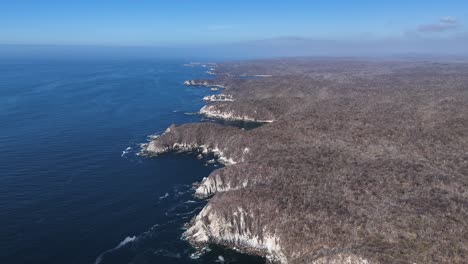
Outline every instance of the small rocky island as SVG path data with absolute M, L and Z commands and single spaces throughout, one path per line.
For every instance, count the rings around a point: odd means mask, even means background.
M 143 149 L 143 154 L 154 155 L 171 151 L 194 151 L 203 155 L 214 153 L 225 166 L 214 171 L 201 182 L 194 185 L 196 197 L 209 199 L 207 205 L 191 222 L 183 236 L 194 246 L 202 247 L 208 244 L 217 244 L 251 254 L 263 255 L 271 263 L 309 264 L 342 263 L 466 263 L 468 256 L 468 63 L 459 61 L 387 60 L 315 59 L 294 59 L 233 62 L 211 65 L 209 71 L 214 77 L 208 80 L 188 80 L 185 85 L 223 88 L 222 94 L 206 97 L 207 105 L 199 112 L 210 117 L 235 120 L 263 122 L 262 126 L 249 130 L 212 123 L 200 123 L 169 127 L 165 133 L 151 140 Z

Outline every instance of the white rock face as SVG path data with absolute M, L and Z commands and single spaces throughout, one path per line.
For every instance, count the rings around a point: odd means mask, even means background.
M 186 80 L 185 82 L 184 80 L 184 85 L 189 86 L 204 86 L 209 87 L 226 88 L 222 85 L 216 84 L 209 84 L 208 81 L 200 81 L 190 80 Z
M 195 219 L 194 224 L 184 233 L 184 237 L 193 243 L 198 244 L 214 243 L 244 249 L 254 250 L 266 256 L 268 259 L 278 263 L 288 263 L 287 259 L 281 247 L 280 240 L 275 234 L 269 233 L 264 226 L 261 237 L 253 233 L 248 223 L 254 222 L 255 216 L 239 206 L 236 211 L 232 213 L 232 217 L 226 218 L 216 213 L 210 204 L 203 209 Z
M 175 143 L 171 146 L 161 147 L 158 143 L 156 139 L 146 144 L 141 144 L 142 149 L 142 153 L 150 153 L 156 155 L 166 153 L 172 150 L 179 151 L 187 151 L 185 152 L 194 151 L 198 151 L 204 154 L 213 153 L 217 157 L 217 161 L 225 165 L 232 165 L 238 163 L 231 157 L 226 157 L 223 149 L 220 149 L 218 146 L 210 147 L 203 145 L 199 145 L 191 143 L 184 143 L 186 142 L 179 143 Z M 171 130 L 168 128 L 165 133 L 169 132 Z
M 144 152 L 150 152 L 155 154 L 159 154 L 164 153 L 170 150 L 166 147 L 160 147 L 154 142 L 156 141 L 151 141 L 151 142 L 147 144 L 142 146 L 143 153 Z
M 247 187 L 249 183 L 248 180 L 244 181 L 240 186 L 232 185 L 230 181 L 225 181 L 217 174 L 215 174 L 209 177 L 206 177 L 201 181 L 199 186 L 195 189 L 195 196 L 196 196 L 200 198 L 206 198 L 211 196 L 218 192 L 223 192 Z
M 248 121 L 253 122 L 271 123 L 274 120 L 258 120 L 252 117 L 245 115 L 240 115 L 236 113 L 233 111 L 226 112 L 218 110 L 215 105 L 206 105 L 200 109 L 200 114 L 202 114 L 208 117 L 221 119 L 230 120 Z
M 216 102 L 230 102 L 234 101 L 233 96 L 228 94 L 221 94 L 217 95 L 206 96 L 202 99 L 205 101 Z
M 189 86 L 207 86 L 209 85 L 207 81 L 202 81 L 198 82 L 194 80 L 186 80 L 184 83 L 184 85 Z

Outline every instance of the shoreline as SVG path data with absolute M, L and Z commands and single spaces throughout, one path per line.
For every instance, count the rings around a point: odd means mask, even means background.
M 214 155 L 214 161 L 226 166 L 233 165 L 237 163 L 232 157 L 226 157 L 223 152 L 218 146 L 212 147 L 204 145 L 181 143 L 175 143 L 171 146 L 161 147 L 151 144 L 165 135 L 174 131 L 177 126 L 174 124 L 167 128 L 165 132 L 160 135 L 152 135 L 149 139 L 149 143 L 140 145 L 141 150 L 137 155 L 147 157 L 156 157 L 163 154 L 178 153 L 182 152 L 191 153 L 195 156 L 203 156 Z M 260 241 L 247 238 L 231 238 L 239 241 L 244 239 L 246 245 L 232 243 L 227 240 L 218 240 L 215 244 L 238 252 L 243 254 L 254 255 L 265 258 L 271 262 L 286 263 L 285 258 L 281 253 L 275 254 L 271 254 L 272 250 L 271 244 L 275 244 L 275 248 L 279 247 L 276 242 L 277 238 L 272 235 L 268 242 L 265 244 Z M 207 235 L 203 235 L 203 241 L 193 239 L 193 237 L 198 237 L 202 235 L 198 232 L 202 232 L 196 220 L 199 215 L 203 215 L 210 208 L 206 205 L 199 214 L 186 224 L 186 230 L 183 235 L 184 239 L 197 249 L 196 255 L 203 254 L 204 249 L 214 242 L 208 239 Z M 207 104 L 201 108 L 198 113 L 203 116 L 217 120 L 246 122 L 258 124 L 265 124 L 274 122 L 274 120 L 260 120 L 247 116 L 239 116 L 229 112 L 215 111 L 210 110 L 214 106 Z M 218 192 L 223 190 L 219 185 L 217 188 L 209 187 L 210 179 L 207 175 L 200 182 L 193 182 L 194 198 L 201 200 L 205 200 L 209 199 Z M 211 92 L 215 88 L 226 89 L 225 85 L 217 84 L 212 80 L 185 80 L 184 85 L 189 86 L 210 88 Z M 208 103 L 219 102 L 234 102 L 233 96 L 229 94 L 212 94 L 201 98 Z M 210 66 L 212 67 L 208 73 L 210 75 L 215 75 L 214 70 L 215 66 Z M 242 154 L 249 153 L 249 148 L 245 147 Z M 258 77 L 271 77 L 271 75 L 258 75 Z M 225 191 L 234 190 L 236 189 L 228 187 Z M 265 250 L 270 252 L 270 254 L 265 254 Z M 239 160 L 244 161 L 244 156 Z M 195 234 L 189 235 L 190 232 Z
M 464 194 L 457 191 L 468 183 L 462 176 L 463 142 L 468 142 L 468 136 L 461 131 L 468 126 L 468 94 L 462 86 L 468 82 L 468 64 L 443 65 L 426 62 L 394 62 L 322 60 L 297 61 L 293 59 L 279 64 L 274 61 L 231 62 L 217 65 L 216 72 L 220 76 L 210 80 L 191 80 L 183 83 L 190 86 L 223 87 L 222 97 L 206 97 L 210 102 L 200 110 L 200 114 L 225 120 L 264 121 L 269 123 L 250 130 L 210 123 L 196 123 L 169 127 L 165 133 L 149 142 L 145 151 L 156 155 L 173 151 L 190 151 L 198 154 L 211 153 L 227 166 L 215 170 L 207 177 L 193 185 L 196 197 L 208 199 L 208 203 L 200 213 L 192 219 L 183 237 L 197 248 L 210 244 L 221 245 L 244 253 L 262 256 L 272 263 L 308 264 L 345 263 L 353 264 L 386 263 L 397 257 L 404 262 L 424 263 L 427 258 L 436 258 L 440 262 L 458 263 L 462 256 L 449 253 L 454 244 L 464 253 L 456 234 L 468 227 L 465 221 L 467 211 L 450 197 L 463 200 Z M 432 242 L 431 237 L 439 237 L 439 247 L 428 250 L 421 246 Z M 444 222 L 446 209 L 458 221 Z M 446 177 L 444 182 L 432 179 L 435 171 Z M 242 79 L 234 76 L 250 76 L 269 75 L 265 78 Z M 419 221 L 421 214 L 432 222 L 428 225 Z M 407 239 L 415 234 L 419 239 Z M 438 207 L 441 202 L 450 206 Z

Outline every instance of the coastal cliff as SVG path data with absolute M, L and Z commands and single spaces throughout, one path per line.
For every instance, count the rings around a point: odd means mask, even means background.
M 143 147 L 141 154 L 151 156 L 165 153 L 173 151 L 197 152 L 203 155 L 214 154 L 221 163 L 233 164 L 240 160 L 243 160 L 245 155 L 248 154 L 242 147 L 246 141 L 242 136 L 243 131 L 233 127 L 227 127 L 216 124 L 187 124 L 181 126 L 171 125 L 164 133 L 145 145 Z M 231 147 L 233 141 L 237 147 Z
M 196 198 L 209 198 L 207 205 L 192 221 L 183 236 L 196 247 L 218 244 L 247 253 L 263 256 L 271 263 L 311 264 L 342 263 L 464 263 L 468 256 L 468 132 L 468 64 L 399 61 L 381 62 L 372 61 L 293 59 L 287 61 L 263 61 L 217 64 L 216 72 L 224 76 L 220 85 L 236 100 L 211 102 L 199 112 L 217 118 L 268 122 L 258 128 L 247 130 L 210 123 L 190 124 L 169 127 L 165 133 L 151 140 L 141 151 L 146 155 L 157 155 L 173 151 L 188 151 L 203 155 L 211 153 L 227 166 L 214 171 L 194 187 Z M 273 76 L 240 80 L 235 76 L 257 74 Z M 190 82 L 186 85 L 217 85 L 215 80 Z
M 189 86 L 195 86 L 206 87 L 210 87 L 225 88 L 223 85 L 219 84 L 217 84 L 209 80 L 188 80 L 184 82 L 184 85 Z

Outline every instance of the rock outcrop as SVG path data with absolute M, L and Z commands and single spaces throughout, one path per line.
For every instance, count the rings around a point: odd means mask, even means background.
M 205 101 L 212 102 L 230 102 L 234 101 L 233 96 L 228 94 L 219 94 L 215 95 L 206 96 L 202 99 Z
M 257 254 L 265 255 L 267 259 L 279 263 L 287 263 L 286 257 L 282 251 L 279 238 L 275 234 L 269 233 L 267 228 L 263 226 L 257 226 L 258 222 L 255 213 L 247 211 L 243 207 L 238 207 L 228 214 L 221 214 L 216 210 L 212 210 L 212 206 L 208 204 L 193 221 L 193 225 L 184 233 L 184 237 L 189 240 L 192 244 L 201 246 L 212 243 L 226 246 L 236 248 L 242 251 Z
M 223 85 L 219 84 L 215 84 L 212 82 L 208 80 L 186 80 L 184 83 L 184 85 L 189 86 L 194 86 L 207 87 L 224 88 L 225 88 Z
M 214 105 L 206 105 L 200 109 L 200 114 L 207 116 L 207 117 L 228 120 L 253 122 L 270 123 L 274 121 L 271 119 L 257 119 L 258 114 L 254 112 L 250 114 L 236 112 L 235 110 L 229 109 L 229 106 L 220 104 Z
M 201 182 L 194 185 L 195 192 L 195 196 L 199 198 L 208 198 L 217 193 L 231 191 L 249 187 L 253 187 L 259 184 L 265 184 L 278 175 L 279 175 L 282 169 L 278 167 L 270 166 L 266 164 L 244 162 L 250 150 L 249 148 L 244 148 L 242 157 L 239 164 L 224 167 L 214 171 L 207 177 L 202 180 Z

